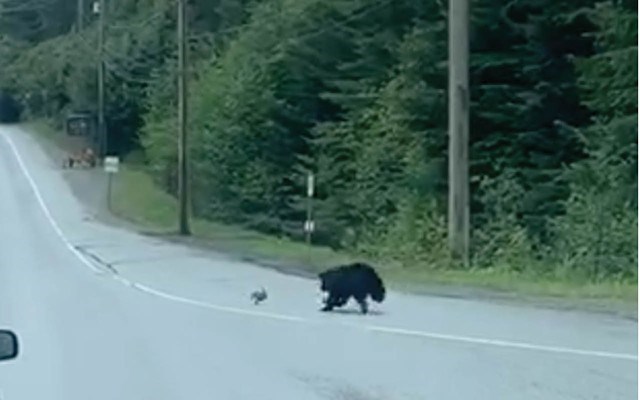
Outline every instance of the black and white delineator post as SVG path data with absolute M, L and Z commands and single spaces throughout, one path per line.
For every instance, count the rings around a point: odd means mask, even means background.
M 119 158 L 114 156 L 109 156 L 104 158 L 104 169 L 107 174 L 107 206 L 109 211 L 112 211 L 112 180 L 114 174 L 118 173 L 119 169 Z
M 305 234 L 306 240 L 307 245 L 311 246 L 311 236 L 314 230 L 315 226 L 314 222 L 312 218 L 312 201 L 314 194 L 314 176 L 311 172 L 307 176 L 307 194 L 306 219 L 304 227 Z

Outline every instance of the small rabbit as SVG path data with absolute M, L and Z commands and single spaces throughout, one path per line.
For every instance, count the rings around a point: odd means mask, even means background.
M 266 291 L 263 287 L 259 290 L 255 291 L 251 293 L 251 299 L 254 303 L 256 305 L 261 302 L 267 299 L 268 296 Z

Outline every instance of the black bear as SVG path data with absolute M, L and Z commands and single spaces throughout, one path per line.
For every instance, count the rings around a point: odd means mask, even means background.
M 328 292 L 328 296 L 325 301 L 325 305 L 321 311 L 330 311 L 336 307 L 340 307 L 346 304 L 352 296 L 358 303 L 363 314 L 368 313 L 368 307 L 366 298 L 369 296 L 375 301 L 380 303 L 384 300 L 386 292 L 383 282 L 374 269 L 369 265 L 365 263 L 353 263 L 332 268 L 319 274 L 321 282 L 321 291 Z

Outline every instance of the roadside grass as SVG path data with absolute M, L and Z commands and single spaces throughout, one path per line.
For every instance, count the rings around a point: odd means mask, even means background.
M 46 119 L 39 119 L 23 123 L 21 125 L 25 130 L 29 132 L 36 133 L 38 138 L 43 138 L 50 142 L 54 145 L 59 149 L 65 148 L 64 137 L 64 132 L 61 131 L 54 128 L 52 122 Z
M 444 293 L 456 288 L 488 290 L 502 295 L 529 296 L 590 301 L 621 301 L 630 305 L 637 304 L 637 284 L 613 281 L 591 282 L 570 277 L 537 276 L 531 273 L 520 273 L 499 269 L 457 270 L 439 270 L 419 266 L 408 268 L 390 266 L 381 268 L 382 274 L 394 288 L 411 292 L 431 292 L 440 288 Z M 193 238 L 202 245 L 222 251 L 239 254 L 253 260 L 261 260 L 314 273 L 332 265 L 363 257 L 318 246 L 311 246 L 288 239 L 281 239 L 239 227 L 193 218 L 192 223 Z M 177 203 L 175 199 L 156 186 L 150 177 L 143 169 L 125 164 L 114 182 L 114 212 L 120 217 L 135 223 L 148 230 L 159 234 L 176 232 L 177 224 Z
M 309 272 L 317 272 L 328 265 L 348 261 L 351 257 L 328 248 L 317 246 L 310 247 L 305 244 L 260 233 L 237 226 L 214 222 L 193 217 L 191 221 L 192 235 L 195 241 L 221 251 L 240 253 L 247 258 L 264 259 L 270 262 L 298 268 L 302 266 Z M 125 164 L 113 181 L 113 195 L 112 202 L 113 212 L 120 217 L 136 224 L 150 234 L 176 236 L 178 222 L 177 218 L 178 210 L 176 199 L 158 188 L 148 174 L 142 170 Z
M 192 236 L 186 239 L 177 235 L 177 200 L 159 188 L 144 169 L 137 164 L 125 162 L 113 182 L 112 212 L 118 217 L 132 223 L 146 234 L 157 235 L 238 256 L 243 259 L 292 272 L 314 274 L 329 266 L 364 258 L 358 255 L 340 252 L 321 246 L 311 246 L 284 238 L 279 238 L 236 226 L 195 218 L 191 220 Z M 377 260 L 369 260 L 375 262 L 390 287 L 406 292 L 466 296 L 470 294 L 486 297 L 528 298 L 539 302 L 555 304 L 559 301 L 564 305 L 586 306 L 597 309 L 614 307 L 637 310 L 637 283 L 621 282 L 610 280 L 595 282 L 573 276 L 557 276 L 539 275 L 529 272 L 514 272 L 504 268 L 497 268 L 462 270 L 442 270 L 420 265 L 406 268 Z M 39 120 L 23 124 L 24 128 L 59 149 L 65 146 L 64 135 L 51 127 L 47 120 Z

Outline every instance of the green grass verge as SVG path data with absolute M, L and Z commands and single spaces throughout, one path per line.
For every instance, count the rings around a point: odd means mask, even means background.
M 294 266 L 305 265 L 312 273 L 327 265 L 348 260 L 349 255 L 338 253 L 328 248 L 314 246 L 310 248 L 304 244 L 263 234 L 240 227 L 194 218 L 191 224 L 192 233 L 195 238 L 220 250 L 243 254 L 250 257 L 262 258 L 275 262 Z M 177 203 L 175 199 L 157 187 L 146 172 L 124 165 L 113 181 L 113 194 L 112 207 L 115 214 L 138 225 L 144 230 L 158 234 L 175 232 L 177 225 Z
M 40 119 L 22 123 L 21 125 L 26 131 L 36 133 L 39 138 L 43 138 L 49 141 L 53 144 L 60 148 L 64 148 L 64 132 L 57 130 L 53 127 L 53 122 L 46 119 Z
M 387 268 L 381 271 L 392 287 L 415 292 L 432 292 L 435 287 L 446 287 L 450 292 L 452 288 L 477 289 L 487 289 L 496 293 L 552 298 L 585 302 L 621 302 L 631 305 L 637 304 L 637 284 L 609 281 L 596 283 L 566 278 L 555 278 L 535 276 L 530 274 L 495 270 L 451 270 L 447 271 L 417 268 Z M 316 272 L 330 265 L 357 258 L 351 254 L 336 252 L 328 248 L 316 246 L 309 248 L 305 244 L 262 234 L 238 227 L 197 219 L 192 220 L 193 237 L 205 246 L 268 261 Z M 120 216 L 135 223 L 148 230 L 158 232 L 174 232 L 177 225 L 177 204 L 175 199 L 158 188 L 147 173 L 140 169 L 124 165 L 114 183 L 114 212 Z

